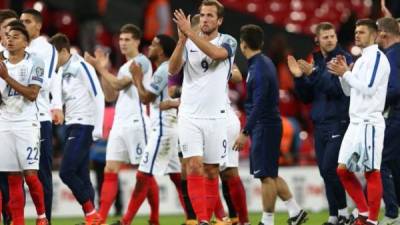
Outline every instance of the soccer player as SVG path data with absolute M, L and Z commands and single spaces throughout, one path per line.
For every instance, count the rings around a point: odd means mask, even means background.
M 43 185 L 45 195 L 46 213 L 47 218 L 51 221 L 52 202 L 53 194 L 52 169 L 52 157 L 53 153 L 52 144 L 52 121 L 56 124 L 62 124 L 64 117 L 62 110 L 61 91 L 61 76 L 55 72 L 58 55 L 56 50 L 46 39 L 46 38 L 40 35 L 43 19 L 41 15 L 37 10 L 31 9 L 27 9 L 22 12 L 20 19 L 25 26 L 29 34 L 31 40 L 28 47 L 27 51 L 42 59 L 45 63 L 45 75 L 43 78 L 43 84 L 37 101 L 37 105 L 39 109 L 39 120 L 41 124 L 40 128 L 41 132 L 40 149 L 40 156 L 39 177 Z M 51 102 L 49 96 L 51 92 L 52 98 Z
M 351 71 L 343 55 L 339 56 L 329 62 L 328 65 L 329 72 L 339 76 L 344 93 L 350 97 L 350 105 L 349 109 L 350 123 L 343 139 L 339 154 L 337 172 L 342 183 L 345 189 L 355 203 L 360 214 L 354 224 L 359 225 L 376 225 L 379 213 L 382 194 L 382 186 L 380 170 L 384 137 L 385 123 L 382 113 L 384 109 L 387 90 L 387 86 L 390 72 L 390 65 L 386 56 L 378 49 L 378 45 L 374 44 L 377 34 L 377 26 L 374 20 L 368 19 L 361 19 L 356 22 L 355 35 L 355 44 L 362 49 L 362 56 L 357 59 Z M 360 183 L 354 175 L 353 171 L 363 171 L 366 178 L 367 184 L 367 199 L 365 196 Z
M 396 20 L 392 18 L 382 18 L 377 21 L 378 29 L 378 35 L 376 41 L 380 48 L 383 49 L 389 61 L 391 70 L 390 71 L 387 93 L 385 107 L 388 115 L 385 121 L 386 123 L 382 156 L 381 173 L 383 188 L 383 199 L 385 203 L 385 216 L 378 224 L 387 225 L 395 223 L 400 223 L 398 212 L 400 192 L 400 162 L 399 153 L 400 139 L 396 138 L 400 131 L 400 79 L 399 75 L 400 67 L 400 36 L 399 27 Z
M 296 61 L 293 56 L 288 56 L 288 65 L 291 72 L 294 76 L 295 88 L 301 100 L 305 103 L 312 103 L 311 117 L 314 125 L 314 134 L 316 155 L 320 173 L 324 181 L 329 209 L 329 218 L 325 225 L 346 225 L 349 215 L 347 208 L 345 191 L 336 172 L 338 157 L 341 143 L 349 122 L 348 110 L 349 106 L 349 97 L 344 95 L 340 83 L 339 78 L 328 72 L 327 64 L 330 60 L 338 55 L 344 55 L 348 64 L 352 63 L 351 55 L 340 47 L 337 42 L 337 38 L 334 25 L 325 21 L 316 26 L 316 41 L 321 50 L 313 54 L 313 63 L 308 63 L 304 60 Z
M 0 60 L 5 60 L 4 53 L 7 39 L 6 34 L 6 27 L 10 22 L 18 19 L 18 16 L 15 11 L 8 9 L 2 9 L 4 10 L 0 10 Z M 0 203 L 0 205 L 6 206 L 9 198 L 8 195 L 8 190 L 7 173 L 0 172 L 0 188 L 2 195 L 2 200 Z M 2 212 L 4 224 L 7 224 L 11 218 L 10 219 L 9 214 L 7 211 L 7 207 L 3 207 L 0 211 L 1 214 Z
M 6 48 L 9 54 L 8 59 L 0 63 L 0 84 L 2 101 L 0 107 L 0 137 L 3 147 L 1 153 L 3 161 L 0 165 L 0 171 L 8 172 L 9 198 L 9 208 L 14 225 L 24 225 L 24 209 L 25 197 L 23 187 L 23 176 L 27 184 L 38 215 L 36 223 L 39 225 L 48 225 L 45 213 L 45 208 L 42 184 L 40 182 L 37 172 L 39 168 L 39 158 L 40 154 L 39 149 L 40 134 L 38 116 L 38 111 L 36 107 L 36 100 L 43 82 L 44 70 L 44 61 L 24 51 L 30 41 L 28 33 L 22 25 L 10 27 L 7 33 L 7 43 Z
M 208 224 L 218 196 L 218 183 L 219 165 L 226 156 L 224 145 L 227 136 L 226 125 L 226 91 L 228 78 L 237 45 L 236 40 L 229 35 L 219 33 L 218 28 L 222 24 L 224 7 L 216 0 L 203 0 L 199 8 L 200 14 L 200 33 L 195 32 L 190 26 L 190 16 L 186 17 L 182 10 L 175 10 L 174 15 L 174 20 L 180 31 L 179 40 L 173 54 L 170 59 L 169 70 L 170 74 L 177 74 L 183 66 L 184 70 L 184 78 L 182 88 L 181 103 L 179 107 L 178 127 L 179 139 L 183 157 L 188 159 L 186 170 L 189 196 L 198 220 L 201 225 Z
M 6 39 L 5 29 L 6 27 L 11 21 L 19 19 L 18 18 L 18 16 L 15 11 L 14 11 L 10 9 L 2 9 L 4 10 L 0 10 L 0 52 L 4 51 L 5 49 L 6 41 L 7 37 Z
M 104 96 L 94 68 L 89 64 L 79 55 L 70 53 L 70 44 L 66 35 L 62 34 L 55 34 L 49 41 L 57 50 L 59 56 L 58 59 L 57 67 L 62 70 L 62 97 L 65 108 L 66 130 L 66 142 L 60 170 L 60 178 L 71 190 L 77 200 L 82 207 L 85 215 L 85 221 L 87 225 L 96 225 L 101 224 L 101 218 L 94 208 L 94 190 L 90 180 L 89 161 L 89 152 L 92 142 L 97 139 L 102 137 L 104 106 L 105 108 Z
M 135 84 L 141 101 L 145 104 L 151 103 L 150 117 L 151 123 L 151 131 L 149 134 L 149 140 L 140 162 L 136 178 L 136 184 L 127 211 L 122 219 L 114 224 L 120 224 L 129 225 L 143 202 L 149 189 L 149 182 L 153 175 L 160 175 L 169 174 L 170 178 L 176 186 L 181 204 L 183 204 L 180 182 L 180 173 L 181 167 L 178 156 L 178 140 L 176 127 L 177 125 L 177 109 L 163 110 L 159 110 L 159 104 L 165 99 L 169 99 L 167 86 L 168 80 L 168 61 L 176 45 L 174 40 L 170 37 L 166 35 L 158 35 L 153 39 L 149 49 L 148 57 L 157 68 L 153 75 L 149 84 L 145 86 L 143 82 L 143 73 L 141 67 L 138 63 L 132 63 L 130 67 L 134 86 Z M 150 224 L 159 225 L 159 218 L 149 221 Z
M 297 203 L 294 199 L 286 183 L 282 178 L 278 176 L 278 161 L 280 149 L 280 144 L 282 136 L 282 124 L 278 107 L 279 101 L 279 94 L 277 77 L 275 67 L 270 59 L 261 53 L 264 38 L 264 34 L 262 28 L 256 25 L 249 24 L 242 27 L 240 31 L 240 48 L 243 54 L 248 60 L 247 93 L 247 99 L 245 105 L 247 120 L 246 124 L 236 141 L 234 145 L 234 149 L 241 150 L 250 135 L 251 139 L 250 168 L 252 174 L 261 181 L 263 212 L 260 225 L 273 225 L 276 197 L 279 196 L 288 208 L 289 215 L 288 224 L 293 225 L 298 225 L 304 223 L 307 217 L 307 213 L 299 207 Z
M 152 72 L 152 68 L 150 60 L 138 51 L 142 34 L 141 30 L 135 25 L 131 24 L 127 24 L 121 27 L 119 37 L 119 45 L 121 53 L 125 55 L 127 62 L 121 66 L 116 77 L 107 70 L 108 59 L 105 55 L 98 52 L 95 58 L 86 53 L 85 57 L 96 69 L 101 77 L 101 81 L 107 101 L 113 101 L 117 100 L 113 125 L 111 129 L 107 146 L 106 159 L 106 165 L 104 171 L 104 179 L 100 196 L 100 207 L 99 212 L 105 223 L 109 210 L 117 194 L 118 180 L 118 174 L 123 163 L 128 162 L 134 165 L 138 165 L 143 155 L 143 150 L 147 144 L 148 126 L 146 122 L 148 119 L 143 106 L 140 101 L 137 90 L 132 83 L 132 76 L 129 67 L 132 62 L 139 63 L 142 67 L 143 72 L 145 77 L 151 77 Z M 158 186 L 153 176 L 149 182 L 151 191 L 143 194 L 148 195 L 151 208 L 150 220 L 158 218 L 158 199 Z

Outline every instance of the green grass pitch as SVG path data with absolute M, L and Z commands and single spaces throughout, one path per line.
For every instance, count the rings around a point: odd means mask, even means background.
M 309 212 L 309 220 L 304 224 L 315 225 L 319 225 L 323 224 L 326 220 L 328 216 L 327 210 L 322 212 Z M 180 225 L 183 223 L 184 219 L 183 215 L 170 215 L 166 216 L 161 216 L 160 221 L 160 225 Z M 73 225 L 83 221 L 83 218 L 54 218 L 51 225 Z M 286 221 L 288 216 L 286 213 L 277 213 L 275 216 L 275 225 L 287 225 Z M 148 220 L 148 216 L 138 216 L 132 223 L 132 225 L 148 225 L 147 218 Z M 251 213 L 250 215 L 251 225 L 258 225 L 259 220 L 261 217 L 261 213 Z M 111 223 L 119 218 L 114 217 L 108 219 L 108 223 Z M 35 225 L 35 220 L 28 220 L 27 225 Z

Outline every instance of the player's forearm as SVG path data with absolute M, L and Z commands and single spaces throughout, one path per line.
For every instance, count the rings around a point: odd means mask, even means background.
M 104 79 L 104 81 L 108 83 L 115 91 L 119 91 L 125 88 L 132 83 L 129 82 L 131 81 L 129 78 L 119 79 L 116 77 L 106 69 L 104 68 L 99 68 L 98 71 L 100 74 Z
M 170 75 L 174 75 L 178 73 L 181 69 L 183 64 L 182 56 L 183 58 L 183 53 L 185 46 L 185 42 L 179 40 L 174 51 L 170 58 L 169 63 L 169 73 Z
M 11 77 L 7 77 L 5 80 L 6 83 L 13 89 L 24 97 L 31 101 L 35 101 L 39 93 L 40 87 L 36 85 L 25 86 L 21 84 L 12 78 Z
M 224 48 L 222 48 L 212 44 L 208 41 L 204 39 L 195 33 L 194 32 L 190 32 L 189 34 L 188 32 L 188 38 L 192 40 L 200 50 L 206 54 L 206 55 L 215 60 L 222 60 L 227 58 L 228 57 L 228 53 L 226 49 Z
M 118 92 L 113 89 L 110 84 L 106 81 L 105 81 L 104 77 L 101 77 L 101 83 L 100 81 L 105 97 L 105 101 L 109 102 L 113 102 L 117 99 L 118 95 Z
M 136 87 L 137 87 L 138 94 L 140 99 L 142 103 L 147 104 L 151 103 L 154 99 L 152 97 L 152 93 L 151 93 L 145 89 L 142 82 L 141 82 L 139 83 L 138 83 Z

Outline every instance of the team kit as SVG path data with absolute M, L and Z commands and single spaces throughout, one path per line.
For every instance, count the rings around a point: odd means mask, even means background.
M 282 136 L 282 124 L 279 108 L 279 87 L 276 68 L 270 58 L 263 54 L 264 32 L 260 26 L 251 24 L 240 27 L 240 40 L 218 31 L 223 21 L 224 6 L 216 0 L 203 0 L 196 15 L 192 17 L 179 9 L 173 12 L 173 20 L 178 29 L 177 39 L 161 33 L 153 38 L 146 56 L 139 51 L 143 31 L 134 24 L 126 24 L 120 28 L 118 43 L 120 52 L 127 59 L 115 75 L 109 68 L 110 61 L 107 53 L 101 49 L 81 55 L 72 52 L 68 37 L 61 32 L 49 38 L 41 37 L 42 15 L 34 9 L 26 9 L 19 15 L 8 9 L 0 10 L 1 59 L 0 66 L 0 139 L 2 144 L 0 170 L 0 188 L 2 219 L 5 224 L 24 225 L 25 194 L 30 194 L 37 212 L 36 225 L 51 225 L 52 194 L 52 125 L 66 124 L 66 138 L 59 175 L 81 206 L 85 225 L 130 225 L 146 198 L 150 205 L 149 224 L 160 225 L 157 176 L 168 175 L 176 190 L 185 215 L 184 225 L 226 224 L 249 225 L 245 190 L 238 171 L 240 151 L 250 139 L 250 172 L 261 184 L 262 215 L 258 225 L 275 225 L 275 201 L 279 196 L 288 210 L 287 225 L 307 224 L 309 214 L 299 206 L 285 180 L 278 175 L 280 147 Z M 313 62 L 288 56 L 287 65 L 293 76 L 296 92 L 302 102 L 312 104 L 311 117 L 314 127 L 315 148 L 318 166 L 325 185 L 330 215 L 324 225 L 377 225 L 382 197 L 385 203 L 385 217 L 379 224 L 399 224 L 397 195 L 400 188 L 400 162 L 395 150 L 399 145 L 397 135 L 400 128 L 397 118 L 400 113 L 400 56 L 400 35 L 398 22 L 389 16 L 377 20 L 359 19 L 355 25 L 355 45 L 363 50 L 357 60 L 339 46 L 334 25 L 327 22 L 317 24 L 315 36 L 320 49 L 313 54 Z M 105 102 L 115 102 L 115 116 L 108 139 L 103 181 L 99 195 L 99 206 L 95 208 L 95 193 L 90 178 L 89 155 L 92 142 L 102 138 Z M 126 211 L 118 221 L 107 221 L 110 209 L 116 198 L 118 189 L 118 174 L 125 163 L 137 166 L 136 180 Z M 242 82 L 242 75 L 234 63 L 236 51 L 241 51 L 248 64 L 246 83 L 247 98 L 245 102 L 246 122 L 242 127 L 228 96 L 228 82 Z M 220 181 L 229 212 L 229 216 L 225 214 L 219 192 Z M 346 192 L 354 202 L 356 207 L 351 213 L 346 201 Z M 362 174 L 366 182 L 365 191 L 355 173 Z M 29 193 L 24 192 L 23 183 L 28 186 Z

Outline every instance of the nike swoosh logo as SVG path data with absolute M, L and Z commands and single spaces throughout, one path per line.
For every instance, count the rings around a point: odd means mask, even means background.
M 68 140 L 71 140 L 77 138 L 75 137 L 68 137 Z
M 190 52 L 199 52 L 196 50 L 192 50 L 191 48 Z
M 28 162 L 29 165 L 31 165 L 37 162 Z
M 260 172 L 262 170 L 258 170 L 254 171 L 254 174 L 256 174 Z
M 342 135 L 332 135 L 331 138 L 333 139 L 341 136 Z
M 45 139 L 40 139 L 40 143 L 41 142 L 45 141 Z

